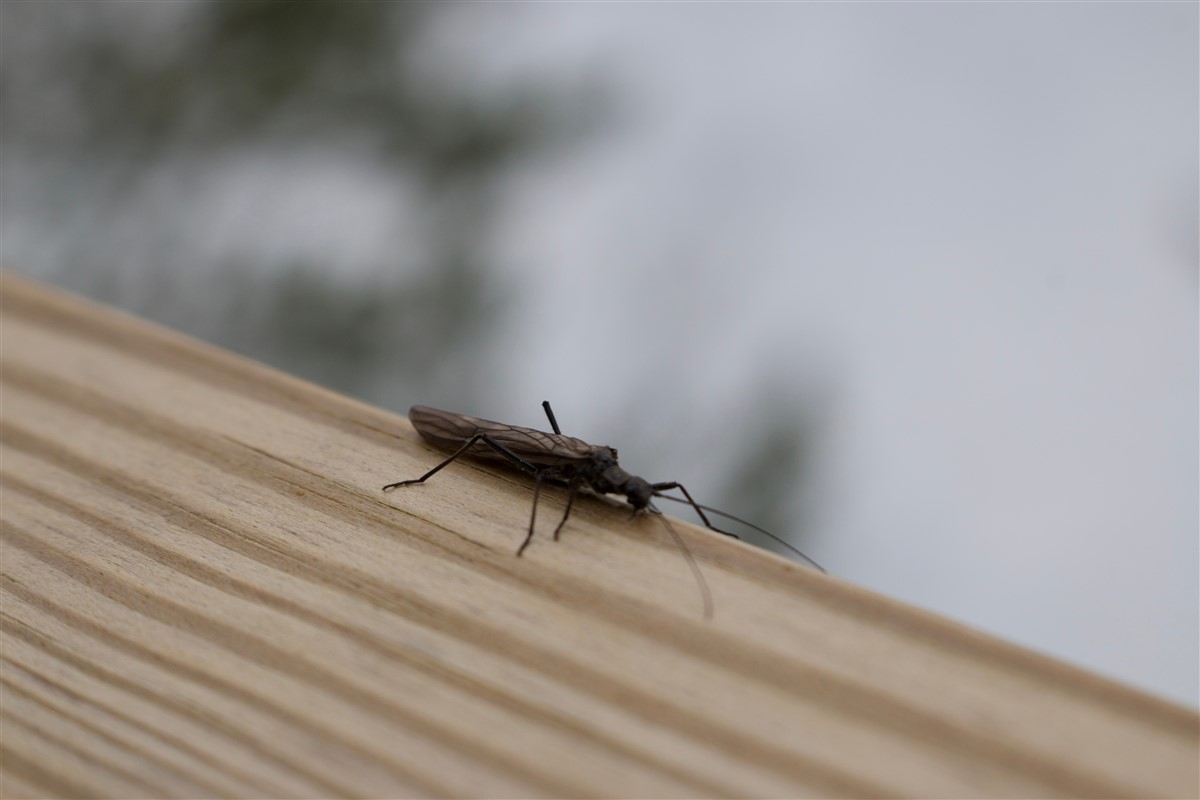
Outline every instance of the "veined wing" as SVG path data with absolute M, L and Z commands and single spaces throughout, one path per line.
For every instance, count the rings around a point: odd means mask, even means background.
M 492 421 L 423 406 L 413 406 L 410 410 L 409 419 L 420 435 L 439 449 L 455 450 L 477 434 L 487 434 L 490 439 L 532 463 L 545 466 L 561 466 L 586 460 L 597 448 L 580 439 Z M 478 442 L 466 452 L 472 457 L 509 461 L 484 442 Z

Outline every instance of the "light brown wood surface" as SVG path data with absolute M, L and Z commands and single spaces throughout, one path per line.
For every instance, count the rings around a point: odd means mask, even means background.
M 0 787 L 4 796 L 234 797 L 401 796 L 557 797 L 840 796 L 1197 796 L 1198 720 L 1194 713 L 1002 642 L 710 532 L 677 522 L 712 589 L 716 616 L 706 622 L 694 578 L 660 523 L 594 498 L 583 498 L 557 544 L 547 536 L 563 507 L 562 490 L 546 491 L 540 533 L 522 559 L 512 555 L 528 520 L 531 480 L 487 464 L 456 463 L 424 486 L 381 493 L 383 483 L 419 475 L 439 459 L 402 419 L 221 351 L 8 274 L 2 283 L 2 471 Z

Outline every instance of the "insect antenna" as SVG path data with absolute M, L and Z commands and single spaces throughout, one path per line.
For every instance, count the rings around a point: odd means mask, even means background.
M 661 493 L 655 493 L 656 497 L 695 507 L 743 525 L 774 540 L 802 559 L 820 572 L 827 574 L 827 570 L 818 563 L 793 546 L 783 539 L 745 520 L 711 507 Z
M 711 620 L 713 612 L 713 606 L 711 592 L 705 579 L 693 555 L 683 539 L 660 511 L 653 508 L 653 513 L 661 520 L 685 557 L 701 591 L 704 608 L 704 620 Z

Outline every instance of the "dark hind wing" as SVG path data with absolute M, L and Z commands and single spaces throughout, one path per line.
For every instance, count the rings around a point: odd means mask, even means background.
M 474 436 L 484 434 L 497 443 L 534 464 L 557 466 L 586 459 L 594 448 L 579 439 L 501 423 L 423 406 L 415 406 L 410 409 L 410 421 L 421 436 L 440 449 L 449 450 L 457 449 Z M 467 453 L 478 458 L 508 460 L 484 442 L 477 442 Z

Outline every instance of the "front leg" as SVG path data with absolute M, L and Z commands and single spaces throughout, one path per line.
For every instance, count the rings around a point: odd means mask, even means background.
M 736 539 L 741 539 L 735 534 L 714 526 L 705 514 L 703 508 L 694 499 L 683 485 L 677 482 L 664 482 L 651 485 L 656 494 L 674 489 L 677 489 L 683 493 L 688 504 L 692 506 L 706 526 L 711 530 Z

